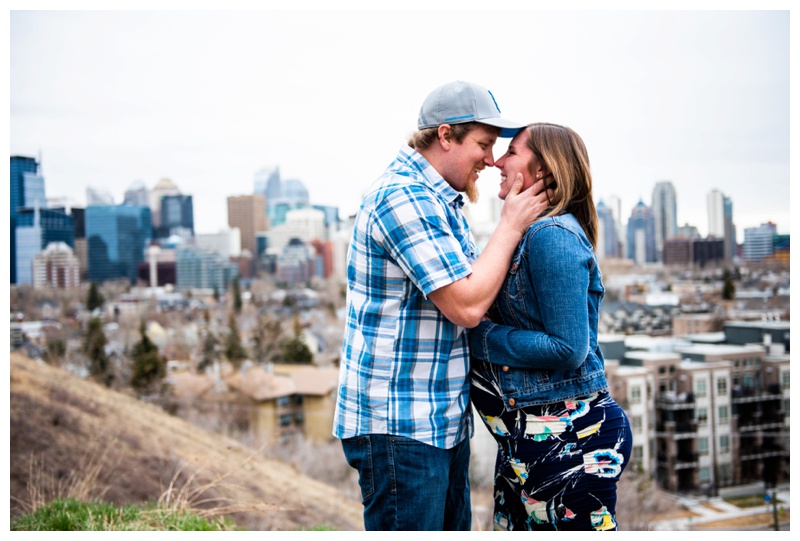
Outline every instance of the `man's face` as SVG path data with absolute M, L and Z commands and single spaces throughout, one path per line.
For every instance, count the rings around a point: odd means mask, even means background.
M 460 144 L 453 142 L 448 153 L 447 167 L 442 177 L 457 191 L 466 193 L 469 200 L 473 203 L 477 201 L 477 188 L 474 184 L 478 181 L 479 174 L 484 168 L 493 166 L 494 162 L 492 150 L 498 136 L 497 129 L 480 124 L 475 128 L 471 130 Z

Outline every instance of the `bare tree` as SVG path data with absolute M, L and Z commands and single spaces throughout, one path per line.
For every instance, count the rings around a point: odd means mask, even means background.
M 659 517 L 678 509 L 678 504 L 669 494 L 658 488 L 652 477 L 643 472 L 639 472 L 632 470 L 626 470 L 619 481 L 617 491 L 616 517 L 621 530 L 645 531 L 652 530 Z

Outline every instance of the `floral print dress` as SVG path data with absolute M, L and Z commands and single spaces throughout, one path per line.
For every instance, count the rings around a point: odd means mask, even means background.
M 616 530 L 616 484 L 629 459 L 632 446 L 632 433 L 625 413 L 606 391 L 561 402 L 507 411 L 501 396 L 498 374 L 502 367 L 473 359 L 471 375 L 471 399 L 482 420 L 498 444 L 494 485 L 494 530 Z

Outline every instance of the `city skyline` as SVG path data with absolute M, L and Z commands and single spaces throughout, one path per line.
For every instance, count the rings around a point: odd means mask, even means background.
M 113 201 L 106 198 L 114 195 L 100 189 L 96 192 L 95 187 L 87 187 L 87 192 L 93 192 L 88 199 L 95 198 L 96 200 L 87 204 L 75 205 L 78 209 L 94 205 L 110 205 L 139 204 L 133 201 L 126 200 L 127 192 L 120 198 L 113 197 Z M 637 204 L 633 206 L 628 214 L 621 216 L 621 225 L 626 225 L 633 214 L 640 201 L 649 209 L 654 212 L 656 203 L 651 193 L 651 198 L 643 197 L 637 200 Z M 776 229 L 780 231 L 784 229 L 772 219 L 768 219 L 763 222 L 748 228 L 736 228 L 737 243 L 742 244 L 739 238 L 744 236 L 744 229 L 757 229 L 768 224 L 774 225 Z M 144 189 L 148 194 L 155 188 L 167 181 L 171 183 L 171 179 L 162 178 L 151 188 L 141 181 L 137 181 L 130 186 L 131 192 Z M 59 195 L 50 195 L 46 198 L 56 207 L 70 207 L 69 200 Z M 226 223 L 221 225 L 219 229 L 212 231 L 202 231 L 201 234 L 213 234 L 225 231 L 232 227 L 229 223 L 231 210 L 227 207 L 225 213 Z M 230 199 L 244 198 L 262 194 L 260 191 L 255 190 L 250 193 L 226 196 L 227 206 L 230 206 Z M 477 215 L 482 218 L 486 218 L 480 208 L 473 204 L 470 207 L 473 215 Z M 678 229 L 688 226 L 697 229 L 698 223 L 675 223 Z M 194 194 L 187 193 L 176 186 L 182 197 L 192 198 Z M 673 184 L 668 180 L 662 180 L 654 183 L 654 187 L 665 184 Z M 310 200 L 307 206 L 312 207 L 316 205 L 313 194 L 309 194 Z M 599 203 L 608 204 L 608 201 L 601 198 L 595 198 L 595 207 Z M 721 193 L 718 189 L 713 189 L 705 196 L 707 197 L 716 192 Z M 706 236 L 723 236 L 725 235 L 708 232 Z M 710 217 L 706 212 L 706 220 L 701 223 L 709 223 Z M 289 179 L 293 182 L 303 184 L 301 180 Z M 681 236 L 678 231 L 668 237 Z M 341 220 L 346 220 L 347 216 L 340 215 Z M 141 204 L 149 207 L 149 202 Z M 26 158 L 33 158 L 28 156 L 16 156 Z M 736 227 L 734 210 L 734 225 Z M 269 215 L 265 210 L 265 216 Z M 474 212 L 477 207 L 478 212 Z M 699 229 L 708 229 L 701 227 Z
M 781 232 L 789 232 L 789 10 L 765 12 L 627 11 L 563 12 L 493 9 L 494 16 L 508 15 L 509 35 L 534 27 L 541 36 L 519 55 L 512 43 L 490 44 L 448 55 L 446 63 L 406 52 L 424 34 L 411 23 L 423 15 L 435 23 L 443 21 L 444 13 L 422 10 L 364 12 L 358 22 L 344 12 L 274 10 L 244 13 L 164 12 L 11 12 L 11 153 L 41 158 L 49 197 L 66 196 L 83 205 L 86 187 L 108 189 L 118 204 L 131 184 L 139 180 L 151 189 L 161 178 L 169 178 L 187 194 L 193 194 L 199 233 L 213 233 L 226 226 L 225 197 L 252 194 L 257 171 L 278 166 L 284 178 L 301 180 L 309 189 L 311 202 L 339 206 L 342 218 L 356 212 L 362 194 L 414 128 L 419 105 L 428 91 L 445 80 L 460 78 L 486 85 L 495 93 L 504 116 L 523 121 L 551 121 L 572 126 L 585 139 L 593 165 L 595 203 L 615 195 L 621 199 L 623 220 L 640 199 L 650 206 L 653 186 L 664 179 L 676 187 L 679 226 L 689 223 L 707 235 L 706 194 L 716 188 L 731 198 L 739 242 L 744 230 L 772 220 Z M 472 212 L 480 219 L 497 191 L 498 170 L 484 170 L 479 181 L 481 200 Z M 414 65 L 414 76 L 394 81 L 397 60 L 408 58 Z M 450 21 L 469 23 L 470 8 L 446 15 Z M 500 141 L 494 151 L 499 158 L 507 141 Z

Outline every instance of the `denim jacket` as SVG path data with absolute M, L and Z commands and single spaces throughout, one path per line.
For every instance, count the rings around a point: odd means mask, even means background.
M 561 214 L 538 221 L 529 228 L 516 250 L 508 275 L 489 313 L 491 321 L 484 321 L 469 331 L 471 356 L 475 359 L 484 360 L 502 367 L 499 372 L 500 390 L 507 409 L 512 410 L 528 406 L 552 403 L 587 395 L 607 388 L 603 355 L 597 343 L 598 316 L 604 292 L 600 270 L 592 246 L 579 223 L 572 214 Z

